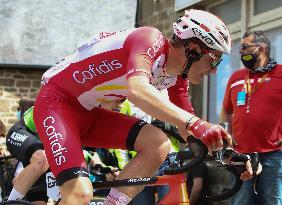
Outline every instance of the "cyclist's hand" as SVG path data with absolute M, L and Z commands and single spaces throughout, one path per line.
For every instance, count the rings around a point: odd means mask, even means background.
M 250 158 L 248 155 L 241 154 L 237 154 L 230 158 L 230 164 L 234 167 L 235 167 L 237 173 L 240 175 L 240 179 L 244 181 L 247 180 L 251 179 L 254 175 L 257 175 L 261 173 L 262 169 L 262 167 L 260 163 L 258 163 L 257 168 L 257 170 L 255 174 L 253 172 L 251 163 Z
M 184 128 L 181 129 L 181 127 L 178 127 L 178 130 L 181 136 L 186 143 L 187 139 L 187 136 L 193 135 L 193 133 L 191 131 L 187 130 Z
M 230 147 L 233 147 L 232 143 L 232 139 L 230 135 L 219 125 L 212 124 L 203 120 L 199 119 L 190 127 L 190 129 L 193 133 L 195 137 L 199 139 L 207 146 L 210 153 L 214 150 L 218 150 L 218 149 L 222 148 L 223 144 L 222 138 L 226 139 L 227 142 Z
M 245 170 L 242 174 L 241 172 L 240 179 L 244 181 L 247 180 L 251 179 L 254 175 L 250 161 L 251 160 L 248 160 L 245 165 L 246 171 Z M 258 168 L 255 174 L 255 175 L 259 175 L 261 173 L 262 169 L 262 166 L 259 162 L 258 167 Z

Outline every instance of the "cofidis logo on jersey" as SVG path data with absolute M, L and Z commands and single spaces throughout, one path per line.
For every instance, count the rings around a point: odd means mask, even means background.
M 148 48 L 147 52 L 146 52 L 148 56 L 152 59 L 156 56 L 156 54 L 159 50 L 164 44 L 164 39 L 162 35 L 160 34 L 158 35 L 156 35 L 152 47 Z
M 89 68 L 82 71 L 79 71 L 77 70 L 73 72 L 73 78 L 76 82 L 80 84 L 84 84 L 87 80 L 91 80 L 95 78 L 96 77 L 107 74 L 115 70 L 122 68 L 122 64 L 117 60 L 115 59 L 111 61 L 106 60 L 102 60 L 102 62 L 97 66 L 94 65 L 96 64 L 92 64 L 87 67 Z
M 59 132 L 57 132 L 55 126 L 54 128 L 55 122 L 55 118 L 51 116 L 49 116 L 44 119 L 43 123 L 44 129 L 45 127 L 45 132 L 48 137 L 48 138 L 53 156 L 57 165 L 60 166 L 61 164 L 66 162 L 66 158 L 63 154 L 67 152 L 67 148 L 66 148 L 62 146 L 63 138 L 62 134 Z

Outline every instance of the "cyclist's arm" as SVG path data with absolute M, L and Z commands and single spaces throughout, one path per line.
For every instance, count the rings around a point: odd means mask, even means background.
M 138 107 L 148 114 L 157 119 L 165 121 L 178 127 L 180 133 L 183 139 L 192 133 L 186 129 L 186 127 L 193 132 L 194 135 L 202 140 L 210 150 L 216 149 L 222 146 L 221 136 L 227 139 L 229 145 L 232 146 L 231 137 L 220 127 L 207 122 L 200 119 L 194 115 L 177 106 L 163 96 L 160 91 L 150 84 L 151 73 L 153 65 L 157 58 L 163 55 L 168 51 L 169 43 L 165 40 L 159 31 L 148 29 L 148 32 L 138 32 L 127 38 L 125 45 L 126 51 L 128 51 L 129 56 L 127 65 L 128 69 L 127 77 L 128 99 Z M 152 49 L 157 44 L 159 47 L 156 49 Z M 185 125 L 187 120 L 187 126 Z
M 167 89 L 168 90 L 168 94 L 170 101 L 174 103 L 174 104 L 190 113 L 194 114 L 194 110 L 189 98 L 188 91 L 189 84 L 187 79 L 182 79 L 182 77 L 181 76 L 177 76 L 177 80 L 175 85 Z
M 155 87 L 150 84 L 148 77 L 141 75 L 138 76 L 133 76 L 128 78 L 128 99 L 138 107 L 140 108 L 148 114 L 156 118 L 170 123 L 176 125 L 180 129 L 185 129 L 186 120 L 191 118 L 194 115 L 178 107 L 171 102 L 162 95 Z M 195 117 L 192 123 L 196 121 L 199 118 Z

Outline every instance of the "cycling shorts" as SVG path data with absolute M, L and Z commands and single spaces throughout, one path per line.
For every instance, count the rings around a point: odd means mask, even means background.
M 41 140 L 44 145 L 46 155 L 51 169 L 60 186 L 66 181 L 80 176 L 84 177 L 88 177 L 87 167 L 83 156 L 82 146 L 102 148 L 116 148 L 133 150 L 136 138 L 140 130 L 147 123 L 136 118 L 127 116 L 117 112 L 109 111 L 98 107 L 89 111 L 82 107 L 76 99 L 49 82 L 47 85 L 43 86 L 36 100 L 34 110 L 34 117 L 37 130 Z
M 33 134 L 31 133 L 25 125 L 23 120 L 20 120 L 12 126 L 8 132 L 6 139 L 6 143 L 8 151 L 12 154 L 11 155 L 23 163 L 24 167 L 28 165 L 30 163 L 30 159 L 34 152 L 40 149 L 44 150 L 43 149 L 43 145 L 41 141 Z

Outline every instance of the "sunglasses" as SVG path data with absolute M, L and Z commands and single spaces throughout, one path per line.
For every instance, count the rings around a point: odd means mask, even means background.
M 245 50 L 250 47 L 255 47 L 256 45 L 256 47 L 260 45 L 257 44 L 244 44 L 240 45 L 240 50 L 243 49 L 241 50 Z
M 223 58 L 222 60 L 222 55 L 218 56 L 210 52 L 210 50 L 204 48 L 202 49 L 202 53 L 203 55 L 207 54 L 212 58 L 212 62 L 210 62 L 210 66 L 213 68 L 211 70 L 213 71 L 217 69 L 218 65 L 222 62 Z
M 210 62 L 210 64 L 212 68 L 212 69 L 216 69 L 220 63 L 221 63 L 223 59 L 222 60 L 222 56 L 217 56 L 212 53 L 208 53 L 208 54 L 213 60 L 214 61 Z

